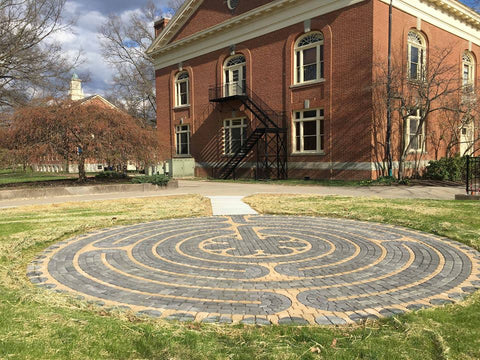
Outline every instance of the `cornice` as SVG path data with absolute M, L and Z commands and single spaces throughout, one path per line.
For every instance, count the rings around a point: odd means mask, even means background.
M 165 28 L 156 38 L 150 47 L 146 51 L 148 55 L 152 55 L 156 48 L 164 47 L 175 35 L 183 26 L 187 21 L 194 13 L 203 2 L 203 0 L 186 0 L 182 5 L 177 11 L 174 16 L 169 22 Z
M 159 69 L 177 63 L 253 38 L 283 28 L 310 18 L 319 16 L 366 0 L 276 0 L 235 17 L 182 39 L 169 43 L 172 39 L 203 2 L 203 0 L 187 0 L 168 24 L 164 31 L 159 35 L 147 51 L 148 55 L 154 59 L 155 68 Z M 471 9 L 455 0 L 393 0 L 393 5 L 397 8 L 467 40 L 480 46 L 480 15 Z M 271 26 L 264 24 L 258 25 L 259 21 L 265 23 L 267 17 L 271 18 Z M 379 0 L 388 4 L 391 0 Z M 290 13 L 286 13 L 284 9 L 289 9 Z
M 153 57 L 159 53 L 172 48 L 200 39 L 224 30 L 229 29 L 242 22 L 253 19 L 293 3 L 299 2 L 299 0 L 276 0 L 245 13 L 194 34 L 184 39 L 175 42 L 171 44 L 167 44 L 183 26 L 191 15 L 196 11 L 204 0 L 187 0 L 164 30 L 147 50 L 147 54 Z
M 475 28 L 480 29 L 480 15 L 472 9 L 461 3 L 457 1 L 447 0 L 422 0 L 448 13 L 458 19 Z
M 170 43 L 165 46 L 152 46 L 148 53 L 154 60 L 155 69 L 159 69 L 177 63 L 244 41 L 272 32 L 333 11 L 362 2 L 367 0 L 323 0 L 320 5 L 318 0 L 276 0 L 233 18 L 180 40 Z
M 451 33 L 461 38 L 476 44 L 480 46 L 480 15 L 471 9 L 455 0 L 393 0 L 393 6 L 396 8 L 433 25 L 441 29 Z M 390 0 L 379 0 L 389 5 Z

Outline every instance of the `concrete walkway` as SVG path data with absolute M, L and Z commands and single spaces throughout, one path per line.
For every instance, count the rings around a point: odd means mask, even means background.
M 207 196 L 210 198 L 212 207 L 212 212 L 214 216 L 233 215 L 254 215 L 258 213 L 248 205 L 242 201 L 243 196 Z
M 0 208 L 7 208 L 31 205 L 35 205 L 98 200 L 108 200 L 130 198 L 140 198 L 175 195 L 196 194 L 204 196 L 239 196 L 243 197 L 259 193 L 282 194 L 302 194 L 335 195 L 357 197 L 378 197 L 387 199 L 402 198 L 453 200 L 455 195 L 464 193 L 463 187 L 406 186 L 382 186 L 360 187 L 297 186 L 288 185 L 233 183 L 180 180 L 178 189 L 169 189 L 159 192 L 139 192 L 68 196 L 62 196 L 38 199 L 8 200 L 0 201 Z

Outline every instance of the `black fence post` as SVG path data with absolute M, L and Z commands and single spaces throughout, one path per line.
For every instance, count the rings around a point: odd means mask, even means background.
M 467 155 L 466 158 L 466 191 L 467 195 L 469 195 L 470 183 L 470 156 Z

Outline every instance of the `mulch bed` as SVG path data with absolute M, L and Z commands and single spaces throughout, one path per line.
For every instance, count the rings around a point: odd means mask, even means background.
M 106 179 L 90 177 L 86 182 L 79 182 L 77 178 L 52 180 L 29 182 L 24 182 L 4 184 L 0 184 L 0 189 L 16 189 L 29 188 L 52 187 L 59 187 L 82 186 L 104 185 L 115 184 L 129 184 L 131 179 Z

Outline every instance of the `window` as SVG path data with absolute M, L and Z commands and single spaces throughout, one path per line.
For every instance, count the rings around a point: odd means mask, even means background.
M 424 38 L 421 34 L 416 31 L 411 30 L 408 35 L 408 78 L 412 80 L 422 80 L 425 78 L 426 66 L 426 43 Z
M 464 88 L 465 92 L 472 92 L 474 88 L 474 78 L 475 80 L 474 74 L 475 64 L 473 56 L 469 51 L 465 51 L 463 55 L 462 60 L 462 84 Z
M 474 151 L 475 137 L 475 131 L 473 119 L 468 121 L 466 121 L 460 129 L 460 145 L 459 143 L 460 156 L 472 155 Z
M 189 125 L 179 125 L 181 126 L 176 126 L 176 151 L 177 155 L 190 155 L 190 130 Z
M 315 109 L 313 110 L 307 110 L 297 111 L 294 113 L 293 140 L 294 144 L 293 145 L 294 153 L 320 153 L 324 151 L 324 109 Z
M 425 129 L 425 124 L 423 124 L 420 130 L 421 114 L 421 110 L 417 108 L 411 111 L 410 115 L 407 119 L 406 124 L 406 145 L 407 147 L 410 143 L 409 152 L 420 152 L 424 149 Z
M 189 105 L 189 76 L 188 72 L 184 71 L 177 74 L 175 81 L 175 106 L 177 107 Z
M 224 155 L 232 155 L 241 149 L 246 140 L 247 123 L 245 118 L 238 119 L 232 119 L 224 120 Z
M 227 0 L 227 5 L 230 10 L 235 10 L 237 8 L 239 1 L 240 0 Z
M 315 32 L 304 35 L 303 37 L 299 38 L 295 45 L 295 71 L 294 80 L 295 84 L 307 83 L 310 82 L 317 81 L 324 78 L 324 39 L 322 34 L 318 32 Z
M 245 95 L 246 83 L 246 58 L 242 55 L 238 55 L 230 58 L 225 62 L 224 67 L 224 94 L 226 97 L 230 96 L 241 95 Z

